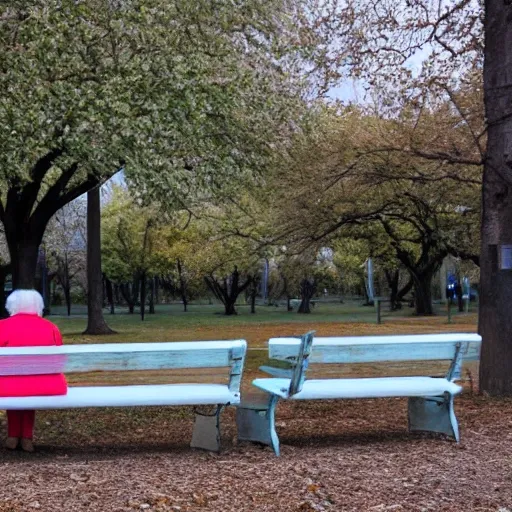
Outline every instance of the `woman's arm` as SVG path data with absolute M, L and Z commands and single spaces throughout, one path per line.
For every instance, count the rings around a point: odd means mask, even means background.
M 59 330 L 55 325 L 54 328 L 54 337 L 55 345 L 59 346 L 63 345 L 63 341 L 62 336 Z

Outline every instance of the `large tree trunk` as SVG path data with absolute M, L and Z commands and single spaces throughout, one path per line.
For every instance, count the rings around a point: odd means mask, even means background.
M 480 367 L 480 390 L 493 395 L 512 395 L 512 344 L 511 340 L 512 326 L 512 315 L 510 310 L 512 302 L 512 269 L 500 269 L 503 252 L 502 245 L 512 245 L 512 21 L 512 6 L 506 1 L 486 0 L 484 82 L 486 116 L 488 125 L 488 137 L 483 179 L 483 210 L 482 214 L 479 331 L 483 339 Z
M 429 273 L 421 274 L 411 274 L 413 280 L 415 304 L 415 311 L 417 316 L 424 316 L 433 315 L 432 298 L 432 291 L 431 293 L 433 275 Z
M 17 234 L 14 243 L 18 246 L 13 250 L 9 247 L 12 265 L 12 284 L 13 290 L 20 289 L 33 289 L 35 285 L 37 263 L 39 252 L 39 241 L 29 239 Z
M 87 223 L 87 265 L 88 295 L 87 299 L 88 305 L 88 323 L 84 334 L 92 335 L 109 334 L 115 333 L 108 326 L 104 320 L 102 307 L 103 301 L 103 283 L 101 267 L 101 222 L 100 199 L 100 191 L 98 187 L 88 192 Z

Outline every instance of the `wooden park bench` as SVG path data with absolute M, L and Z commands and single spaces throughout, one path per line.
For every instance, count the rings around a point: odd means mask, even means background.
M 260 369 L 274 377 L 255 379 L 252 384 L 266 393 L 267 400 L 243 400 L 237 409 L 238 439 L 252 441 L 272 446 L 276 454 L 279 455 L 279 441 L 275 428 L 275 410 L 279 400 L 349 399 L 390 397 L 408 397 L 409 431 L 428 431 L 445 434 L 459 441 L 459 430 L 453 407 L 454 396 L 463 390 L 455 381 L 461 378 L 462 360 L 478 360 L 481 338 L 478 334 L 442 334 L 354 337 L 314 337 L 312 332 L 300 338 L 274 338 L 269 340 L 269 359 L 291 363 L 291 368 L 277 368 L 265 366 Z M 427 375 L 348 378 L 306 379 L 309 362 L 321 365 L 342 365 L 355 363 L 400 362 L 406 361 L 448 361 L 446 376 L 440 378 Z M 331 366 L 340 378 L 340 366 Z
M 220 450 L 220 413 L 225 406 L 238 404 L 240 400 L 240 386 L 246 350 L 246 342 L 242 340 L 224 341 L 143 343 L 97 344 L 45 347 L 0 348 L 0 375 L 30 375 L 60 373 L 109 372 L 122 372 L 139 371 L 146 375 L 152 370 L 177 370 L 182 372 L 181 378 L 188 383 L 170 384 L 94 386 L 69 386 L 67 396 L 36 396 L 9 398 L 0 398 L 0 409 L 10 410 L 41 409 L 60 409 L 94 407 L 157 406 L 213 406 L 213 411 L 197 412 L 191 446 L 216 451 Z M 226 382 L 222 383 L 213 382 L 218 375 L 208 369 L 219 369 Z

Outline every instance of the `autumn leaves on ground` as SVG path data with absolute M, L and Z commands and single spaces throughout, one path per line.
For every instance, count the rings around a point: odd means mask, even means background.
M 281 403 L 278 410 L 277 426 L 282 443 L 282 456 L 277 459 L 269 449 L 237 442 L 233 410 L 223 414 L 223 453 L 217 455 L 189 449 L 194 414 L 191 408 L 163 408 L 92 409 L 38 412 L 36 454 L 2 452 L 3 485 L 0 489 L 0 511 L 50 510 L 261 511 L 505 511 L 512 508 L 512 400 L 481 397 L 465 382 L 465 394 L 457 399 L 456 406 L 463 441 L 458 445 L 439 436 L 407 433 L 406 399 Z M 319 335 L 357 335 L 476 331 L 476 314 L 457 315 L 449 325 L 445 317 L 419 318 L 389 315 L 381 325 L 367 321 L 336 321 L 319 311 L 308 317 L 290 316 L 288 322 L 266 315 L 228 319 L 213 315 L 189 320 L 177 317 L 173 321 L 158 315 L 144 325 L 123 314 L 113 322 L 120 333 L 108 341 L 162 341 L 246 338 L 250 349 L 264 348 L 268 337 L 298 334 L 314 328 Z M 56 318 L 68 343 L 99 342 L 79 336 L 81 319 Z M 259 365 L 265 362 L 265 350 L 250 350 L 243 388 L 247 391 Z M 367 372 L 375 369 L 357 368 L 352 371 Z

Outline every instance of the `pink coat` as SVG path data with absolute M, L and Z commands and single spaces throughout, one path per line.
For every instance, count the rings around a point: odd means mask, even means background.
M 0 321 L 0 347 L 17 347 L 62 345 L 62 337 L 57 327 L 47 320 L 33 314 L 25 314 L 21 313 Z M 48 375 L 6 376 L 0 376 L 0 396 L 6 397 L 65 395 L 67 392 L 67 384 L 63 374 L 50 374 Z

